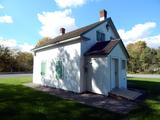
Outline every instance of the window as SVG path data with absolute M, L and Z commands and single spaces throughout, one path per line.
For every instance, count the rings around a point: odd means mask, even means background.
M 42 61 L 44 62 L 41 62 L 41 75 L 45 75 L 46 73 L 46 62 Z
M 122 69 L 125 70 L 126 68 L 126 64 L 125 60 L 122 60 Z
M 58 60 L 59 61 L 56 61 L 55 69 L 56 73 L 56 78 L 58 79 L 62 79 L 63 75 L 63 68 L 62 61 Z
M 111 36 L 110 39 L 111 40 L 115 39 Z
M 105 34 L 98 31 L 97 30 L 96 36 L 97 34 L 97 41 L 105 41 Z
M 96 33 L 97 37 L 97 41 L 100 41 L 100 32 L 98 30 Z

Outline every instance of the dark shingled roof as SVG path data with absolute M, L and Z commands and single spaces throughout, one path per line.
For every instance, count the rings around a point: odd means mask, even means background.
M 40 45 L 41 46 L 37 46 L 33 49 L 39 48 L 43 46 L 50 45 L 48 44 L 53 44 L 61 41 L 65 41 L 65 40 L 79 36 L 80 36 L 90 30 L 103 23 L 106 21 L 111 19 L 112 18 L 107 18 L 107 19 L 103 21 L 99 21 L 95 23 L 89 25 L 75 30 L 64 34 L 62 35 L 60 35 L 52 39 L 48 39 L 50 40 L 44 44 Z
M 120 40 L 119 38 L 119 40 L 115 40 L 105 41 L 98 42 L 91 47 L 85 54 L 86 55 L 108 55 L 112 50 L 118 43 Z

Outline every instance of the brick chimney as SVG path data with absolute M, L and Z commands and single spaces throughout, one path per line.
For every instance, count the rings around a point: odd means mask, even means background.
M 61 35 L 65 34 L 65 28 L 60 28 L 60 31 Z
M 100 14 L 100 21 L 102 21 L 106 19 L 107 17 L 107 12 L 104 8 L 103 10 L 101 10 L 99 14 Z

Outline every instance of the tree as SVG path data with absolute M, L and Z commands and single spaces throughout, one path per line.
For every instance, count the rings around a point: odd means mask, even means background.
M 31 53 L 23 52 L 11 49 L 7 47 L 1 46 L 0 44 L 0 72 L 14 72 L 21 71 L 19 72 L 28 71 L 32 71 L 33 61 L 33 57 Z
M 18 65 L 18 71 L 32 71 L 32 70 L 33 66 L 32 68 L 33 64 L 33 55 L 31 53 L 23 52 L 18 52 L 17 55 L 16 60 L 19 64 Z
M 157 50 L 156 61 L 158 67 L 160 67 L 160 46 Z
M 138 42 L 127 45 L 127 49 L 130 55 L 130 58 L 128 62 L 128 71 L 133 72 L 139 72 L 156 73 L 160 73 L 160 48 L 156 49 L 151 48 L 147 46 L 147 44 L 143 41 L 138 41 Z
M 130 55 L 130 59 L 128 63 L 129 63 L 128 68 L 129 71 L 133 72 L 137 72 L 141 71 L 142 65 L 141 67 L 142 63 L 141 65 L 140 55 L 144 50 L 146 47 L 147 47 L 145 42 L 143 41 L 139 41 L 133 44 L 129 44 L 127 47 L 127 49 Z
M 13 66 L 15 62 L 15 57 L 11 54 L 13 54 L 13 50 L 12 52 L 8 47 L 0 46 L 0 64 L 1 62 L 0 67 L 0 71 L 11 72 L 13 71 Z

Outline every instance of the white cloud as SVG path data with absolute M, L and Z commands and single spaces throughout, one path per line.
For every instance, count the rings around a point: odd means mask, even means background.
M 156 23 L 152 22 L 147 22 L 143 24 L 138 24 L 132 27 L 131 29 L 132 30 L 126 31 L 123 29 L 119 29 L 118 31 L 121 37 L 125 40 L 136 40 L 136 39 L 144 37 L 148 35 L 149 34 L 149 30 L 150 30 L 156 27 Z
M 38 18 L 38 19 L 41 23 L 42 24 L 41 29 L 39 33 L 41 36 L 46 37 L 54 37 L 60 34 L 59 30 L 61 30 L 59 29 L 63 27 L 67 30 L 65 31 L 70 31 L 76 28 L 75 21 L 75 20 L 71 15 L 72 11 L 71 9 L 67 9 L 63 11 L 46 12 L 45 12 L 37 14 Z
M 4 6 L 0 4 L 0 9 L 4 9 Z
M 80 6 L 86 3 L 88 1 L 86 0 L 55 0 L 55 1 L 59 7 L 64 8 L 75 7 Z
M 13 23 L 13 20 L 11 16 L 6 15 L 4 16 L 0 16 L 0 23 Z
M 0 44 L 8 47 L 15 47 L 17 44 L 15 39 L 6 39 L 2 37 L 0 37 Z
M 139 40 L 144 41 L 145 41 L 149 47 L 153 48 L 157 48 L 160 47 L 160 33 L 159 35 L 151 36 L 141 39 Z M 137 41 L 138 41 L 138 40 L 137 39 Z
M 143 24 L 138 24 L 134 26 L 129 30 L 127 31 L 124 29 L 119 29 L 118 32 L 119 33 L 121 37 L 124 42 L 125 46 L 126 45 L 130 43 L 133 43 L 139 40 L 141 40 L 146 41 L 147 45 L 149 45 L 151 47 L 158 47 L 158 45 L 160 41 L 160 35 L 152 36 L 150 36 L 150 31 L 154 28 L 156 27 L 156 23 L 154 22 L 147 22 Z
M 27 43 L 22 43 L 24 44 L 19 44 L 18 46 L 21 51 L 30 52 L 31 52 L 31 49 L 35 48 L 33 47 L 35 46 Z
M 17 43 L 15 39 L 6 39 L 2 37 L 0 37 L 0 45 L 1 45 L 14 49 L 18 49 L 25 52 L 31 52 L 31 50 L 34 46 L 27 43 L 19 44 Z

